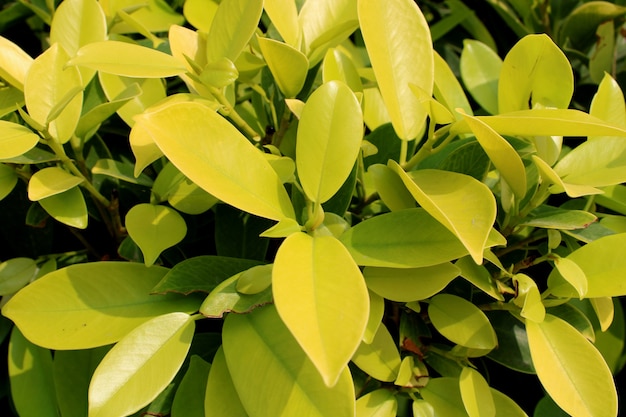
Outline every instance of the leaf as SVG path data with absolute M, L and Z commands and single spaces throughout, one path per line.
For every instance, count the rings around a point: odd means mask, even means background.
M 422 399 L 414 399 L 412 405 L 413 417 L 435 417 L 435 412 L 432 406 L 426 401 Z
M 417 138 L 425 122 L 426 112 L 422 105 L 408 87 L 410 83 L 414 84 L 430 96 L 433 92 L 434 76 L 434 65 L 433 50 L 429 27 L 427 22 L 418 6 L 411 0 L 375 0 L 358 2 L 358 15 L 361 30 L 383 99 L 388 110 L 395 130 L 402 140 L 411 140 Z
M 315 367 L 282 322 L 274 307 L 270 305 L 253 311 L 245 315 L 228 315 L 223 328 L 223 345 L 229 372 L 241 401 L 250 417 L 296 416 L 305 415 L 313 417 L 351 417 L 355 415 L 355 396 L 353 384 L 348 368 L 344 367 L 334 387 L 328 387 Z
M 170 270 L 169 270 L 152 290 L 153 293 L 158 293 L 177 292 L 183 294 L 188 294 L 195 291 L 210 292 L 220 283 L 238 273 L 246 270 L 262 263 L 261 261 L 227 257 L 208 255 L 204 255 L 187 259 L 178 263 Z
M 24 87 L 25 100 L 29 115 L 38 123 L 46 127 L 50 135 L 57 141 L 61 143 L 66 143 L 74 133 L 79 120 L 83 101 L 81 76 L 77 68 L 66 68 L 69 57 L 66 51 L 58 44 L 53 44 L 50 48 L 37 57 L 33 62 L 26 76 Z M 56 106 L 66 98 L 69 98 L 68 94 L 73 95 L 72 99 L 61 109 L 61 113 L 50 119 Z M 78 87 L 79 93 L 75 94 Z
M 123 262 L 95 262 L 84 264 L 77 264 L 49 273 L 21 290 L 4 305 L 2 313 L 16 324 L 28 339 L 38 345 L 52 349 L 85 349 L 110 344 L 116 342 L 137 326 L 154 317 L 174 311 L 192 312 L 198 309 L 198 300 L 190 297 L 149 295 L 150 291 L 168 270 L 160 267 L 147 268 L 142 264 Z
M 594 96 L 589 110 L 589 114 L 615 126 L 626 128 L 626 106 L 622 90 L 616 80 L 609 75 L 605 73 Z
M 296 218 L 289 198 L 279 178 L 260 151 L 252 146 L 238 130 L 223 118 L 204 105 L 192 102 L 184 103 L 180 102 L 143 114 L 139 119 L 136 129 L 152 138 L 163 152 L 178 169 L 196 184 L 217 198 L 242 210 L 268 219 Z
M 566 56 L 546 34 L 539 34 L 526 36 L 516 43 L 503 60 L 498 89 L 499 113 L 505 113 L 529 109 L 537 106 L 567 109 L 573 94 L 574 84 L 572 68 Z
M 589 341 L 570 325 L 557 317 L 547 315 L 542 323 L 527 321 L 526 325 L 530 349 L 534 365 L 541 383 L 553 400 L 564 410 L 571 415 L 584 416 L 617 416 L 617 395 L 612 375 L 602 356 Z
M 349 86 L 352 91 L 357 92 L 363 92 L 363 86 L 355 63 L 345 50 L 339 47 L 334 48 L 330 48 L 325 55 L 322 67 L 322 78 L 324 83 L 334 80 L 340 81 Z
M 596 188 L 591 186 L 571 184 L 565 183 L 553 169 L 544 161 L 535 155 L 532 155 L 532 159 L 538 170 L 542 180 L 549 184 L 553 184 L 549 189 L 550 193 L 554 194 L 564 192 L 566 192 L 568 196 L 574 198 L 586 195 L 593 195 L 602 193 L 602 190 Z
M 25 338 L 17 327 L 13 327 L 8 345 L 8 374 L 10 385 L 12 402 L 20 416 L 26 416 L 57 417 L 57 403 L 55 395 L 52 368 L 52 353 L 48 350 L 35 345 Z
M 560 46 L 568 44 L 576 48 L 581 48 L 595 41 L 594 36 L 597 26 L 603 22 L 622 16 L 626 14 L 626 8 L 622 6 L 613 4 L 607 1 L 594 1 L 582 4 L 571 12 L 563 21 L 557 35 Z
M 377 333 L 378 329 L 382 323 L 383 315 L 384 317 L 385 302 L 384 298 L 375 293 L 371 291 L 368 291 L 369 297 L 369 303 L 370 307 L 369 312 L 369 316 L 365 332 L 362 341 L 365 343 L 372 343 L 374 338 Z
M 446 106 L 451 113 L 455 114 L 455 109 L 459 108 L 463 109 L 465 113 L 472 115 L 472 110 L 464 91 L 458 80 L 448 64 L 435 50 L 434 53 L 434 86 L 433 95 L 439 102 Z
M 28 196 L 31 201 L 38 201 L 44 198 L 59 194 L 71 189 L 84 182 L 84 179 L 71 174 L 64 170 L 58 167 L 48 167 L 36 172 L 31 178 L 28 184 Z
M 597 39 L 594 54 L 590 57 L 589 66 L 590 77 L 594 83 L 600 83 L 606 74 L 612 71 L 612 65 L 615 52 L 615 25 L 613 20 L 609 20 L 597 26 L 596 35 Z
M 13 158 L 22 155 L 36 146 L 39 140 L 39 136 L 26 127 L 21 125 L 3 120 L 0 120 L 0 159 L 4 159 Z
M 416 205 L 415 200 L 404 184 L 401 178 L 390 168 L 386 165 L 380 164 L 373 164 L 368 169 L 368 173 L 381 199 L 391 211 L 397 211 L 410 208 L 414 208 Z
M 351 359 L 358 367 L 372 377 L 380 381 L 389 382 L 393 382 L 398 375 L 401 361 L 400 354 L 391 335 L 385 326 L 381 323 L 371 343 L 362 342 Z
M 277 252 L 273 269 L 272 288 L 276 308 L 282 320 L 319 371 L 328 387 L 334 386 L 362 340 L 369 315 L 369 299 L 366 286 L 360 271 L 348 252 L 336 238 L 328 236 L 312 237 L 301 232 L 288 236 Z M 342 318 L 340 326 L 336 319 L 339 314 Z M 317 329 L 314 333 L 309 329 Z
M 472 177 L 462 174 L 439 170 L 424 169 L 407 173 L 394 161 L 390 161 L 391 167 L 400 177 L 409 191 L 418 203 L 422 207 L 456 236 L 464 245 L 476 263 L 482 263 L 482 256 L 489 235 L 495 220 L 497 209 L 495 199 L 490 189 L 485 185 Z M 464 201 L 462 207 L 458 206 L 460 201 Z
M 334 195 L 348 177 L 359 153 L 361 144 L 363 121 L 360 106 L 353 92 L 343 83 L 336 81 L 330 81 L 317 88 L 309 98 L 303 110 L 298 127 L 298 131 L 296 147 L 296 164 L 299 178 L 305 193 L 310 200 L 317 203 L 324 203 Z
M 498 114 L 498 81 L 500 77 L 500 70 L 502 66 L 502 60 L 493 49 L 481 42 L 476 40 L 467 39 L 463 41 L 463 49 L 460 59 L 460 71 L 463 82 L 468 91 L 481 107 L 491 114 Z M 464 107 L 464 112 L 470 114 Z M 456 107 L 450 109 L 452 112 Z
M 186 313 L 174 312 L 156 317 L 142 324 L 130 332 L 111 349 L 96 368 L 89 387 L 89 417 L 113 417 L 132 414 L 151 402 L 170 382 L 177 373 L 185 358 L 190 347 L 195 327 L 195 320 Z
M 6 197 L 10 194 L 17 184 L 18 180 L 18 176 L 16 172 L 13 168 L 8 166 L 4 164 L 0 164 L 0 201 Z
M 134 165 L 117 161 L 112 159 L 99 159 L 91 169 L 93 174 L 97 174 L 104 175 L 131 183 L 151 187 L 153 183 L 152 179 L 148 175 L 142 174 L 137 177 L 133 176 L 133 169 Z
M 272 281 L 272 274 L 273 264 L 268 264 L 266 265 L 262 265 L 254 266 L 241 273 L 237 281 L 236 288 L 239 293 L 250 295 L 257 294 L 269 288 Z
M 496 409 L 490 388 L 487 382 L 481 374 L 473 368 L 469 367 L 464 367 L 459 378 L 459 387 L 463 403 L 467 412 L 470 417 L 496 417 Z
M 498 341 L 498 346 L 487 354 L 487 357 L 515 371 L 528 374 L 532 374 L 536 373 L 531 358 L 526 331 L 523 323 L 520 319 L 509 312 L 498 310 L 485 312 L 496 333 Z
M 392 301 L 405 302 L 424 300 L 438 293 L 450 283 L 453 279 L 459 275 L 460 269 L 450 263 L 444 263 L 427 267 L 402 269 L 392 268 L 387 268 L 367 267 L 362 271 L 368 288 L 381 296 Z
M 536 322 L 543 322 L 546 312 L 545 307 L 542 301 L 541 295 L 534 280 L 528 276 L 522 273 L 513 275 L 513 280 L 516 290 L 516 296 L 513 301 L 515 305 L 516 305 L 522 309 L 520 313 L 521 316 L 529 320 Z
M 485 314 L 473 304 L 460 297 L 449 294 L 439 294 L 432 298 L 429 305 L 428 312 L 433 325 L 442 335 L 451 341 L 465 347 L 476 349 L 490 350 L 496 347 L 497 343 L 496 335 L 494 330 Z
M 459 259 L 455 264 L 456 267 L 460 269 L 459 275 L 464 278 L 475 286 L 495 299 L 500 301 L 504 301 L 504 297 L 500 292 L 496 283 L 492 276 L 485 266 L 477 264 L 468 255 Z
M 237 291 L 237 282 L 241 275 L 241 272 L 223 281 L 214 288 L 201 305 L 199 311 L 205 316 L 211 318 L 220 318 L 224 316 L 224 313 L 230 312 L 239 313 L 248 313 L 254 309 L 272 302 L 272 290 L 270 286 L 257 294 L 243 294 Z
M 187 227 L 183 218 L 174 210 L 166 206 L 147 204 L 137 204 L 130 209 L 126 215 L 125 220 L 125 224 L 129 235 L 137 245 L 141 248 L 144 258 L 146 266 L 151 266 L 157 259 L 164 250 L 177 244 L 184 238 L 187 232 Z
M 265 60 L 280 90 L 286 98 L 294 98 L 302 90 L 308 73 L 309 63 L 305 55 L 297 49 L 285 43 L 267 38 L 257 37 L 258 43 Z
M 485 123 L 483 119 L 466 115 L 463 120 L 468 124 L 483 149 L 504 179 L 511 188 L 516 197 L 521 200 L 527 192 L 526 175 L 524 165 L 520 157 L 513 147 L 501 136 L 501 132 Z
M 586 298 L 610 297 L 626 295 L 626 281 L 622 280 L 615 277 L 623 277 L 626 270 L 626 260 L 621 254 L 622 245 L 626 244 L 626 232 L 602 237 L 574 251 L 566 258 L 575 263 L 582 271 L 587 279 Z M 561 297 L 578 297 L 577 292 L 563 277 L 555 268 L 548 278 L 548 286 L 551 293 Z
M 93 69 L 102 72 L 121 76 L 141 78 L 158 78 L 169 77 L 184 74 L 186 70 L 184 63 L 168 54 L 132 43 L 109 40 L 93 42 L 83 46 L 77 51 L 76 56 L 67 62 L 67 66 L 80 66 Z
M 527 217 L 519 226 L 525 226 L 538 227 L 552 229 L 571 230 L 585 228 L 597 220 L 597 217 L 591 213 L 580 210 L 567 210 L 546 205 L 542 205 L 537 208 L 532 210 Z
M 222 58 L 226 58 L 235 63 L 240 53 L 249 42 L 259 23 L 263 9 L 263 0 L 224 0 L 220 4 L 214 16 L 212 25 L 207 37 L 207 62 L 214 62 Z
M 88 213 L 86 203 L 83 195 L 77 186 L 60 193 L 39 200 L 39 204 L 43 207 L 46 212 L 56 220 L 67 225 L 80 229 L 86 229 L 88 221 Z
M 446 228 L 421 208 L 414 208 L 388 213 L 373 217 L 354 226 L 341 236 L 341 241 L 347 248 L 357 264 L 364 266 L 371 266 L 401 268 L 414 268 L 430 266 L 439 264 L 463 257 L 469 253 L 459 240 Z M 487 240 L 490 246 L 496 244 L 494 235 Z
M 33 60 L 27 53 L 16 44 L 4 37 L 0 36 L 0 77 L 14 87 L 23 92 L 26 75 L 32 64 Z
M 356 401 L 356 417 L 395 417 L 397 412 L 398 405 L 395 397 L 393 393 L 386 389 L 378 389 L 362 396 Z
M 302 30 L 298 21 L 298 10 L 294 1 L 288 0 L 265 0 L 263 4 L 264 9 L 276 29 L 287 44 L 299 50 L 302 40 Z
M 573 261 L 569 258 L 563 258 L 557 256 L 554 260 L 555 266 L 560 276 L 573 286 L 581 299 L 585 297 L 588 290 L 588 282 L 584 271 Z
M 15 293 L 34 279 L 38 269 L 37 265 L 33 259 L 22 257 L 12 258 L 0 263 L 0 295 L 5 296 Z
M 226 363 L 223 347 L 220 347 L 217 351 L 213 360 L 206 385 L 206 389 L 204 395 L 204 414 L 198 417 L 221 417 L 225 416 L 234 417 L 248 417 L 235 388 Z M 181 416 L 179 417 L 187 417 L 187 415 Z
M 116 20 L 120 15 L 124 13 L 125 8 L 130 6 L 130 10 L 136 9 L 138 5 L 143 6 L 132 12 L 132 20 L 145 31 L 152 32 L 166 32 L 171 25 L 176 24 L 183 24 L 184 20 L 182 16 L 174 12 L 170 6 L 166 2 L 158 0 L 148 0 L 142 3 L 138 3 L 134 0 L 118 2 L 106 2 L 102 4 L 109 22 Z M 136 33 L 137 29 L 131 26 L 124 21 L 118 21 L 110 30 L 111 33 Z
M 428 402 L 434 411 L 434 416 L 457 417 L 468 417 L 467 413 L 461 397 L 458 378 L 445 377 L 439 378 L 432 378 L 426 386 L 420 390 L 420 394 L 424 400 Z

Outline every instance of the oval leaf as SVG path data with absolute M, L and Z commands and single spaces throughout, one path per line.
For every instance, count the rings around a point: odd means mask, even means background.
M 401 362 L 400 354 L 396 345 L 391 335 L 385 326 L 381 324 L 378 329 L 371 343 L 361 343 L 351 360 L 362 370 L 372 377 L 384 382 L 393 382 L 397 377 Z
M 0 120 L 0 159 L 4 159 L 13 158 L 22 155 L 36 146 L 39 140 L 39 136 L 25 126 L 3 120 Z
M 459 378 L 459 386 L 462 400 L 469 417 L 496 417 L 496 409 L 490 387 L 482 375 L 476 370 L 470 367 L 464 367 Z
M 187 354 L 194 334 L 195 322 L 187 313 L 173 312 L 152 319 L 134 329 L 121 340 L 107 353 L 94 372 L 89 389 L 89 417 L 115 417 L 132 414 L 148 404 L 164 390 L 179 370 Z
M 125 224 L 129 235 L 142 251 L 146 266 L 151 266 L 157 259 L 161 252 L 168 248 L 177 244 L 184 238 L 187 232 L 187 227 L 183 218 L 174 210 L 168 207 L 158 205 L 146 204 L 137 204 L 130 209 L 125 218 Z
M 433 297 L 429 305 L 428 312 L 431 320 L 435 328 L 444 336 L 453 342 L 469 348 L 489 350 L 495 348 L 497 344 L 496 334 L 488 319 L 482 311 L 473 304 L 460 297 L 448 294 L 440 294 Z
M 177 168 L 196 184 L 219 199 L 244 211 L 274 220 L 279 220 L 286 217 L 295 218 L 294 211 L 289 197 L 278 176 L 261 152 L 249 143 L 239 131 L 222 117 L 209 108 L 199 103 L 188 102 L 170 105 L 142 115 L 134 129 L 149 135 Z
M 207 37 L 207 59 L 208 63 L 217 61 L 222 58 L 228 58 L 232 63 L 236 61 L 238 56 L 247 44 L 254 33 L 260 20 L 263 9 L 263 0 L 224 0 L 220 4 L 214 16 L 212 25 Z
M 272 39 L 258 37 L 258 43 L 264 58 L 279 88 L 286 98 L 294 98 L 301 90 L 304 85 L 308 71 L 309 64 L 307 58 L 303 53 L 287 44 Z
M 609 74 L 605 73 L 603 78 L 599 85 L 598 90 L 594 96 L 590 107 L 589 114 L 616 126 L 626 128 L 626 105 L 623 93 L 619 85 L 616 80 L 612 78 Z
M 409 191 L 419 204 L 423 208 L 449 230 L 461 241 L 477 264 L 481 264 L 486 243 L 495 220 L 497 208 L 495 199 L 490 189 L 483 183 L 469 176 L 449 171 L 425 169 L 407 173 L 394 161 L 390 161 L 392 167 L 400 177 Z M 463 204 L 459 205 L 462 200 Z
M 328 386 L 333 386 L 341 376 L 348 362 L 358 347 L 363 337 L 369 314 L 369 297 L 361 272 L 346 250 L 337 239 L 329 236 L 311 237 L 303 233 L 296 233 L 288 237 L 282 244 L 277 253 L 273 270 L 272 285 L 276 308 L 282 319 L 302 348 L 317 368 Z M 337 320 L 337 314 L 342 316 L 341 324 Z M 313 333 L 309 329 L 319 329 Z
M 481 42 L 476 40 L 466 39 L 463 43 L 463 49 L 460 59 L 460 73 L 464 84 L 471 95 L 481 107 L 491 114 L 498 114 L 498 81 L 500 77 L 500 70 L 502 66 L 502 60 L 495 51 L 488 46 Z
M 434 62 L 432 42 L 428 24 L 417 4 L 410 0 L 374 0 L 358 2 L 358 15 L 361 30 L 379 87 L 396 132 L 402 140 L 412 140 L 418 136 L 425 123 L 426 111 L 418 99 L 409 88 L 409 84 L 414 84 L 430 96 L 433 92 L 434 74 Z
M 208 377 L 204 400 L 204 414 L 200 417 L 221 417 L 225 416 L 234 417 L 248 417 L 235 388 L 226 363 L 223 347 L 220 347 L 215 354 Z
M 614 185 L 626 182 L 626 140 L 622 137 L 604 137 L 588 141 L 578 146 L 570 152 L 557 163 L 553 170 L 562 178 L 565 183 L 598 187 Z
M 356 417 L 396 417 L 398 405 L 394 395 L 390 390 L 382 389 L 378 389 L 359 398 L 356 403 Z
M 328 387 L 313 364 L 299 346 L 281 320 L 273 306 L 265 306 L 245 315 L 230 314 L 225 321 L 222 336 L 227 365 L 235 387 L 243 405 L 251 417 L 301 416 L 306 415 L 312 417 L 351 417 L 355 415 L 354 387 L 348 368 L 344 367 L 334 387 Z
M 96 262 L 98 263 L 77 264 L 49 273 L 18 292 L 2 309 L 2 314 L 11 319 L 33 343 L 52 349 L 83 349 L 110 344 L 116 342 L 137 326 L 154 317 L 174 311 L 194 312 L 199 307 L 197 299 L 174 296 L 149 295 L 151 289 L 161 280 L 168 270 L 164 268 L 156 267 L 147 268 L 141 264 L 121 262 Z
M 353 92 L 343 83 L 336 81 L 330 81 L 317 89 L 309 98 L 303 110 L 298 127 L 296 150 L 296 162 L 299 178 L 305 193 L 309 199 L 320 204 L 325 202 L 333 196 L 348 177 L 353 167 L 361 146 L 363 120 L 360 106 Z
M 189 366 L 176 391 L 171 407 L 171 417 L 205 417 L 204 408 L 207 382 L 212 365 L 205 361 L 199 355 L 191 355 L 190 359 Z M 226 415 L 237 417 L 235 414 L 227 413 Z M 232 402 L 223 398 L 224 403 Z M 213 364 L 216 362 L 214 358 Z
M 527 321 L 526 326 L 530 350 L 534 366 L 541 383 L 552 398 L 562 409 L 571 415 L 582 416 L 617 416 L 617 394 L 610 370 L 601 355 L 591 343 L 568 323 L 554 316 L 547 315 L 542 323 Z
M 33 259 L 21 257 L 7 260 L 7 261 L 0 263 L 0 295 L 9 295 L 18 291 L 34 278 L 38 270 L 37 265 Z
M 81 229 L 86 229 L 88 221 L 88 213 L 86 203 L 83 195 L 77 186 L 60 193 L 39 200 L 39 204 L 43 207 L 46 212 L 56 220 L 67 225 Z
M 0 36 L 0 77 L 7 82 L 21 91 L 23 92 L 26 75 L 33 61 L 33 59 L 23 50 L 17 45 L 4 37 Z
M 37 201 L 47 197 L 61 193 L 75 187 L 83 182 L 84 179 L 77 177 L 58 167 L 48 167 L 36 172 L 31 178 L 28 185 L 28 196 L 31 201 Z

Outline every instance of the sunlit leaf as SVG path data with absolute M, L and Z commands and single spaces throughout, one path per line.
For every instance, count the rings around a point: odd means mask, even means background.
M 495 281 L 487 268 L 482 265 L 476 264 L 471 257 L 467 256 L 459 259 L 454 265 L 460 269 L 459 275 L 461 276 L 492 297 L 497 300 L 504 301 L 504 298 L 500 292 Z
M 92 173 L 97 174 L 104 175 L 124 181 L 149 187 L 152 186 L 153 182 L 151 178 L 144 174 L 134 177 L 133 172 L 133 165 L 121 162 L 111 159 L 99 159 L 92 168 Z
M 449 294 L 439 294 L 431 299 L 428 310 L 430 318 L 435 328 L 444 336 L 455 343 L 469 348 L 480 349 L 492 349 L 496 347 L 497 341 L 495 332 L 488 319 L 482 311 L 473 304 L 466 300 L 457 296 Z
M 216 353 L 211 365 L 211 369 L 208 375 L 204 399 L 204 413 L 201 417 L 220 417 L 224 416 L 237 417 L 248 417 L 235 388 L 226 363 L 223 347 L 220 347 Z
M 363 92 L 363 87 L 360 76 L 357 71 L 355 64 L 351 58 L 340 48 L 330 48 L 325 55 L 322 68 L 322 77 L 324 82 L 335 80 L 341 81 L 350 87 L 353 92 Z
M 311 237 L 301 232 L 289 236 L 281 245 L 276 256 L 273 272 L 272 287 L 276 308 L 282 320 L 319 371 L 328 386 L 333 386 L 342 374 L 348 362 L 361 342 L 369 314 L 369 299 L 366 286 L 360 271 L 348 252 L 337 239 L 329 236 Z M 341 324 L 335 319 L 339 313 L 342 317 Z M 315 332 L 310 332 L 312 328 L 319 329 Z
M 228 315 L 222 334 L 227 365 L 235 387 L 243 405 L 250 417 L 266 417 L 307 415 L 313 417 L 351 417 L 355 415 L 355 395 L 352 379 L 348 368 L 344 367 L 334 387 L 328 387 L 313 364 L 284 325 L 273 306 L 265 306 L 245 315 Z
M 33 61 L 33 59 L 20 47 L 5 37 L 0 36 L 0 77 L 14 87 L 23 92 L 26 75 Z
M 363 121 L 360 106 L 354 94 L 344 83 L 332 81 L 322 85 L 310 96 L 303 110 L 298 127 L 298 133 L 296 147 L 296 164 L 299 178 L 305 193 L 309 199 L 320 204 L 325 202 L 337 192 L 349 175 L 360 150 L 362 135 L 362 127 Z
M 424 388 L 419 391 L 423 399 L 427 401 L 434 411 L 434 416 L 459 417 L 467 417 L 468 415 L 465 409 L 461 396 L 458 378 L 446 377 L 440 378 L 432 378 Z
M 413 417 L 435 417 L 435 412 L 432 406 L 426 401 L 422 399 L 415 399 L 412 404 Z
M 195 28 L 206 33 L 209 31 L 219 4 L 218 0 L 186 0 L 183 6 L 183 13 L 187 21 Z
M 88 221 L 88 212 L 84 196 L 78 187 L 74 187 L 60 193 L 49 196 L 38 201 L 45 211 L 56 220 L 67 225 L 80 229 L 86 229 Z
M 558 272 L 566 281 L 572 285 L 578 294 L 579 298 L 584 298 L 588 290 L 588 282 L 585 274 L 581 267 L 568 257 L 566 258 L 557 257 L 554 259 L 555 267 Z
M 420 205 L 432 216 L 445 226 L 449 230 L 462 242 L 476 263 L 482 263 L 482 258 L 488 237 L 494 223 L 497 209 L 496 202 L 490 189 L 485 185 L 472 177 L 462 174 L 447 171 L 423 169 L 406 173 L 395 161 L 390 161 L 391 167 L 400 177 L 409 191 Z M 464 201 L 463 205 L 459 206 L 459 201 Z
M 460 72 L 465 86 L 474 99 L 490 114 L 498 114 L 498 81 L 500 77 L 500 70 L 502 66 L 502 60 L 493 49 L 481 42 L 476 40 L 466 39 L 463 43 L 463 50 L 460 59 Z
M 39 136 L 25 126 L 0 119 L 0 159 L 6 159 L 16 157 L 26 152 L 35 147 L 39 140 Z
M 134 22 L 144 30 L 150 32 L 166 32 L 171 25 L 176 24 L 180 25 L 184 23 L 183 17 L 172 9 L 167 2 L 160 0 L 148 0 L 144 1 L 132 0 L 117 0 L 115 1 L 103 1 L 102 5 L 108 21 L 118 21 L 110 29 L 110 33 L 137 33 L 137 27 L 130 25 L 125 21 L 119 19 L 120 14 L 124 14 L 126 10 L 133 13 L 125 13 L 131 15 Z
M 377 333 L 379 327 L 382 323 L 382 320 L 384 315 L 385 303 L 384 298 L 370 290 L 368 291 L 369 295 L 369 303 L 370 307 L 368 320 L 364 335 L 362 340 L 366 343 L 371 343 Z
M 238 292 L 249 295 L 257 294 L 267 289 L 271 285 L 272 279 L 272 274 L 273 264 L 267 264 L 265 265 L 260 265 L 252 267 L 241 273 L 237 282 L 236 287 Z
M 481 374 L 473 368 L 469 367 L 464 367 L 459 378 L 459 387 L 463 403 L 467 412 L 470 417 L 496 417 L 496 409 L 490 388 L 487 382 Z
M 83 349 L 105 345 L 116 342 L 137 326 L 156 316 L 175 311 L 192 312 L 197 310 L 199 302 L 197 298 L 174 296 L 149 295 L 150 291 L 169 270 L 158 267 L 147 268 L 142 264 L 123 262 L 96 262 L 98 263 L 77 264 L 52 272 L 30 284 L 13 297 L 2 309 L 3 315 L 13 320 L 29 340 L 39 345 L 53 349 Z M 55 296 L 49 297 L 52 292 Z
M 28 187 L 28 196 L 31 201 L 37 201 L 50 196 L 62 193 L 82 183 L 84 179 L 71 174 L 61 168 L 55 167 L 48 167 L 36 172 L 30 179 Z
M 391 122 L 391 119 L 388 112 L 379 89 L 377 88 L 364 88 L 363 93 L 364 121 L 368 128 L 373 131 L 381 126 Z
M 222 58 L 226 58 L 234 62 L 247 44 L 257 28 L 263 9 L 263 1 L 259 0 L 223 0 L 220 4 L 215 14 L 212 25 L 207 37 L 207 58 L 208 62 L 213 62 Z
M 523 317 L 536 322 L 543 322 L 546 312 L 545 308 L 542 302 L 541 295 L 535 281 L 527 275 L 519 273 L 514 275 L 513 280 L 516 290 L 516 296 L 513 303 L 522 308 L 520 315 Z
M 132 414 L 151 402 L 171 381 L 184 361 L 192 341 L 195 325 L 194 319 L 186 313 L 174 312 L 151 319 L 136 328 L 119 341 L 106 355 L 95 370 L 89 389 L 89 417 L 113 417 Z
M 397 412 L 398 405 L 392 391 L 384 389 L 379 389 L 362 396 L 356 401 L 356 417 L 395 417 Z
M 277 220 L 287 217 L 296 218 L 288 195 L 277 175 L 260 151 L 253 146 L 237 129 L 222 117 L 203 104 L 191 102 L 180 102 L 146 113 L 140 117 L 136 128 L 144 134 L 152 138 L 178 169 L 196 184 L 219 199 L 240 209 L 259 216 Z
M 545 161 L 533 154 L 532 159 L 539 171 L 542 180 L 550 184 L 553 184 L 549 189 L 551 193 L 560 193 L 565 192 L 570 197 L 574 198 L 586 195 L 590 195 L 601 194 L 603 190 L 587 185 L 573 184 L 565 183 L 555 171 L 545 162 Z
M 260 292 L 253 294 L 244 294 L 237 291 L 237 282 L 242 273 L 238 273 L 216 285 L 215 287 L 206 298 L 199 309 L 200 313 L 209 318 L 220 318 L 224 316 L 224 313 L 230 312 L 239 313 L 247 313 L 260 306 L 273 302 L 271 286 L 266 288 Z
M 290 0 L 265 0 L 263 6 L 265 11 L 270 18 L 271 21 L 287 44 L 299 50 L 302 39 L 302 30 L 298 21 L 298 11 L 296 5 L 296 3 Z
M 598 86 L 598 90 L 594 96 L 589 109 L 589 114 L 616 126 L 626 128 L 626 106 L 622 90 L 616 80 L 606 73 L 605 74 Z
M 397 173 L 386 165 L 380 164 L 373 164 L 368 169 L 368 173 L 372 180 L 375 188 L 381 199 L 391 211 L 396 211 L 416 207 L 415 200 Z
M 554 316 L 547 315 L 542 323 L 527 321 L 526 325 L 530 349 L 534 366 L 541 383 L 552 398 L 561 408 L 571 415 L 584 416 L 617 416 L 617 395 L 611 372 L 601 355 L 590 342 L 568 323 Z
M 523 221 L 520 225 L 553 229 L 570 230 L 588 227 L 592 223 L 597 221 L 597 217 L 591 213 L 581 210 L 566 210 L 546 205 L 542 205 L 529 213 L 527 220 Z
M 294 98 L 301 90 L 306 79 L 309 65 L 307 58 L 302 52 L 287 44 L 272 39 L 258 37 L 258 43 L 264 58 L 279 88 L 286 98 Z
M 351 359 L 358 367 L 372 377 L 382 381 L 391 382 L 395 380 L 397 376 L 401 361 L 400 354 L 396 345 L 391 335 L 385 326 L 381 324 L 378 329 L 371 343 L 362 342 Z
M 467 114 L 473 115 L 472 109 L 462 87 L 446 61 L 434 50 L 434 86 L 433 95 L 438 101 L 447 107 L 449 111 L 456 115 L 455 109 L 460 108 Z M 457 119 L 463 116 L 457 115 Z
M 0 164 L 0 200 L 4 199 L 8 195 L 9 195 L 16 185 L 18 181 L 18 176 L 14 169 L 4 164 Z

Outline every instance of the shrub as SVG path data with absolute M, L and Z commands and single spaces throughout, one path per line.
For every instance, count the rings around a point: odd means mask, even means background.
M 490 2 L 517 36 L 503 60 L 487 27 L 459 0 L 419 7 L 411 0 L 310 0 L 303 2 L 268 0 L 188 0 L 182 5 L 95 2 L 91 0 L 65 0 L 56 7 L 35 2 L 20 6 L 22 23 L 44 30 L 42 53 L 33 58 L 8 38 L 0 38 L 0 75 L 4 81 L 0 127 L 0 195 L 3 199 L 3 228 L 18 240 L 0 267 L 3 336 L 7 339 L 11 402 L 19 415 L 113 417 L 130 415 L 215 416 L 525 416 L 536 404 L 519 406 L 514 379 L 494 386 L 489 377 L 509 368 L 508 375 L 527 374 L 546 391 L 534 415 L 616 416 L 619 405 L 613 375 L 623 368 L 625 323 L 618 297 L 626 294 L 626 186 L 626 109 L 619 83 L 615 20 L 624 15 L 624 8 L 602 1 L 546 9 L 547 2 L 535 2 L 528 15 L 516 2 Z M 574 100 L 574 89 L 596 83 L 589 107 Z M 473 37 L 458 43 L 455 33 Z

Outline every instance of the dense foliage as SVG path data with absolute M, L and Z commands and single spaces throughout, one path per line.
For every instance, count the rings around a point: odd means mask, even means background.
M 8 364 L 0 382 L 6 415 L 80 417 L 170 415 L 174 417 L 379 416 L 616 416 L 619 408 L 615 379 L 625 364 L 626 323 L 620 299 L 626 292 L 626 107 L 620 83 L 625 74 L 624 8 L 619 2 L 526 0 L 423 1 L 399 0 L 226 0 L 146 1 L 40 0 L 8 4 L 0 13 L 0 254 L 1 338 Z

